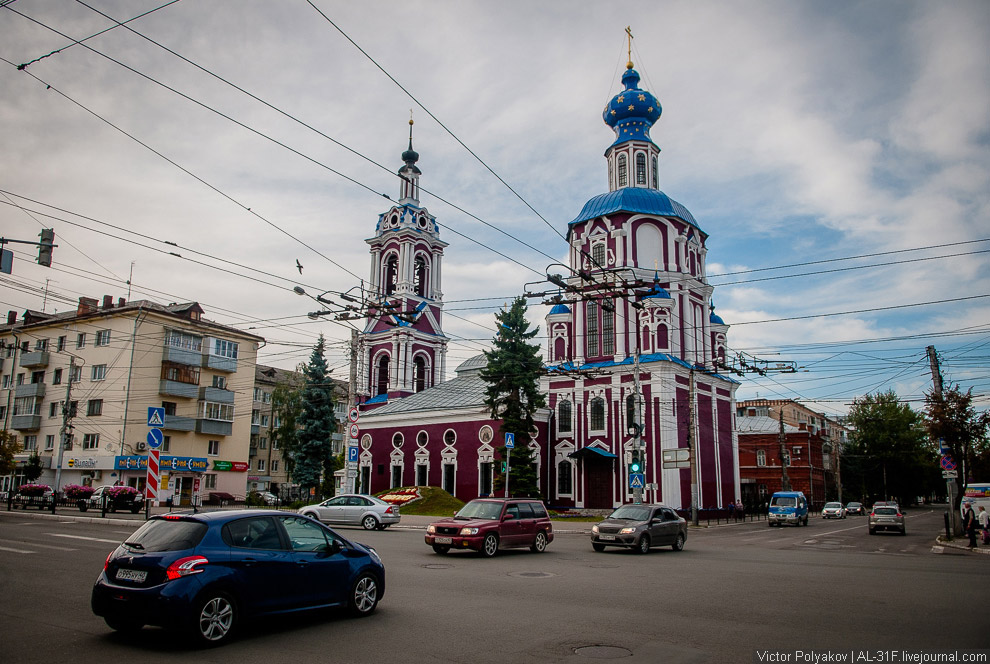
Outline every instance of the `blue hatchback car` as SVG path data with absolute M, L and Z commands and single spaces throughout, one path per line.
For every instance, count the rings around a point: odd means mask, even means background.
M 356 617 L 372 614 L 385 591 L 385 568 L 373 548 L 349 541 L 321 523 L 302 515 L 261 510 L 234 510 L 154 516 L 109 555 L 92 591 L 91 607 L 114 631 L 135 631 L 148 624 L 184 631 L 204 646 L 225 643 L 243 620 L 262 615 L 326 607 L 347 607 Z

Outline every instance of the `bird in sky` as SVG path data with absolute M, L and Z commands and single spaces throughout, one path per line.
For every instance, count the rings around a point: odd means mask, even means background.
M 296 260 L 296 266 L 300 274 L 302 274 L 303 270 L 303 267 L 297 258 Z

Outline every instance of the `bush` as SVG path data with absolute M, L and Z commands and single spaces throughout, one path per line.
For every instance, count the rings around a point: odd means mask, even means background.
M 73 500 L 88 499 L 95 490 L 92 486 L 87 486 L 81 485 L 72 484 L 66 485 L 62 489 L 67 499 Z
M 139 493 L 136 488 L 128 486 L 113 486 L 106 490 L 105 493 L 111 500 L 122 500 L 133 499 Z
M 266 506 L 266 504 L 257 491 L 252 491 L 248 493 L 245 499 L 245 504 L 248 506 Z
M 25 496 L 44 496 L 46 491 L 50 491 L 50 487 L 46 485 L 36 484 L 23 484 L 18 489 L 18 494 Z

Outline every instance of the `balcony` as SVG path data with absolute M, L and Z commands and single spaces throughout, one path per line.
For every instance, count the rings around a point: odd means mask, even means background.
M 183 383 L 175 381 L 165 380 L 161 380 L 159 393 L 165 395 L 195 399 L 198 395 L 199 386 L 191 383 Z
M 34 431 L 40 429 L 41 421 L 41 415 L 28 415 L 14 415 L 11 419 L 11 427 L 16 430 L 21 431 Z
M 165 345 L 163 355 L 163 361 L 174 362 L 180 364 L 191 366 L 200 366 L 202 359 L 202 351 Z
M 40 398 L 44 397 L 46 389 L 46 385 L 43 383 L 26 383 L 15 387 L 15 398 L 20 398 L 33 397 Z
M 228 422 L 216 420 L 200 419 L 196 419 L 196 432 L 200 434 L 224 436 L 228 436 L 232 434 L 232 422 Z
M 207 368 L 230 373 L 237 372 L 237 358 L 229 358 L 216 355 L 207 354 L 202 357 L 202 366 Z
M 190 432 L 195 430 L 196 426 L 196 422 L 195 418 L 172 415 L 165 414 L 164 429 L 168 430 Z
M 225 404 L 234 404 L 234 391 L 208 386 L 199 387 L 199 400 Z
M 47 351 L 34 351 L 32 352 L 27 352 L 22 354 L 20 361 L 20 367 L 27 368 L 43 368 L 48 366 L 50 361 L 50 353 Z
M 252 423 L 251 426 L 251 435 L 254 436 L 260 435 L 261 431 L 261 427 L 260 424 Z
M 257 456 L 258 452 L 258 446 L 256 445 L 251 445 L 249 448 L 249 456 Z

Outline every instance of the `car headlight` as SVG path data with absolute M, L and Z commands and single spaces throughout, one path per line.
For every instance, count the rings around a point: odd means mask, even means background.
M 621 534 L 631 534 L 637 531 L 635 527 L 625 527 L 627 528 L 623 528 L 619 531 L 620 533 Z
M 370 554 L 371 558 L 379 564 L 383 565 L 383 562 L 375 549 L 371 547 L 366 547 Z
M 466 527 L 461 529 L 459 534 L 462 536 L 475 535 L 479 533 L 479 528 L 472 528 Z
M 426 532 L 430 534 L 434 534 L 436 530 L 434 525 L 432 524 L 427 527 Z
M 591 530 L 593 534 L 594 532 L 596 535 L 599 531 L 599 529 L 598 525 L 594 525 Z

